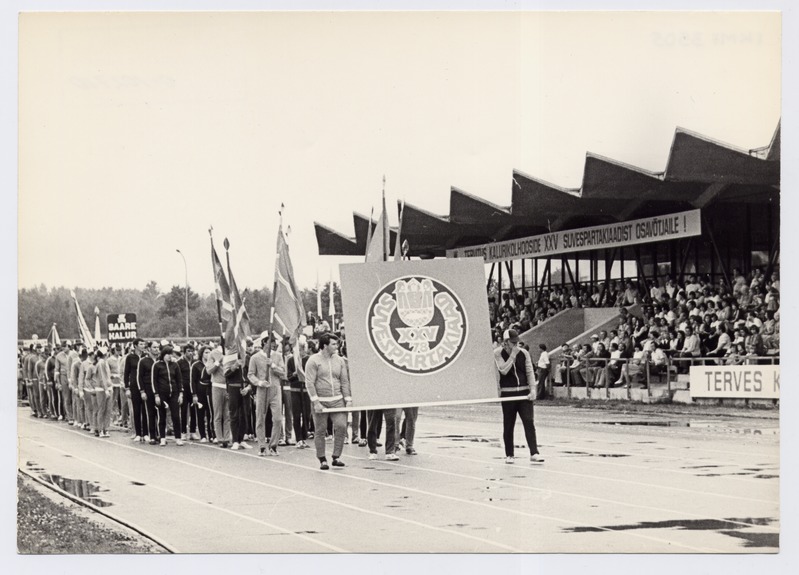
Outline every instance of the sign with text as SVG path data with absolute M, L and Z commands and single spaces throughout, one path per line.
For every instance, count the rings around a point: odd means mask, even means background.
M 384 262 L 340 265 L 340 274 L 353 407 L 368 409 L 422 405 L 436 405 L 498 401 L 497 375 L 491 342 L 483 263 L 475 259 Z
M 518 239 L 447 250 L 446 258 L 483 257 L 486 263 L 527 258 L 547 257 L 566 253 L 631 245 L 682 238 L 701 235 L 701 224 L 700 209 L 643 219 L 563 231 Z
M 779 399 L 780 383 L 780 365 L 743 365 L 741 366 L 691 366 L 690 371 L 690 394 L 692 398 L 739 398 L 762 399 Z
M 124 313 L 120 314 L 111 314 L 107 315 L 107 325 L 108 341 L 110 344 L 115 343 L 126 343 L 131 341 L 137 337 L 137 321 L 135 313 Z

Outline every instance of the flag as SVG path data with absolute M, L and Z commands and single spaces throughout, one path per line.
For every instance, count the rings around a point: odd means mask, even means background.
M 328 313 L 331 318 L 331 330 L 335 331 L 335 319 L 336 311 L 334 299 L 334 286 L 332 276 L 332 269 L 331 274 L 329 286 L 329 309 Z
M 75 304 L 80 338 L 81 338 L 88 349 L 92 349 L 95 347 L 95 343 L 81 310 L 77 300 L 75 291 L 71 290 L 70 294 Z
M 366 262 L 387 261 L 389 250 L 389 226 L 385 202 L 385 192 L 383 198 L 382 212 L 378 220 L 376 229 L 368 244 L 366 256 Z
M 61 341 L 57 330 L 56 323 L 53 323 L 50 331 L 47 337 L 48 345 L 53 349 L 58 345 L 60 345 Z
M 371 209 L 369 221 L 367 229 L 366 250 L 366 261 L 369 262 L 369 247 L 370 247 L 373 235 L 372 232 L 372 225 L 374 209 L 373 206 Z
M 229 286 L 212 241 L 211 246 L 211 253 L 219 320 L 224 342 L 224 355 L 222 365 L 226 371 L 232 368 L 238 359 L 238 347 L 235 336 L 235 314 Z
M 401 238 L 402 226 L 404 210 L 404 199 L 399 209 L 399 223 L 396 237 L 395 241 L 394 252 L 394 261 L 401 261 L 403 256 L 403 249 L 404 245 L 407 245 L 407 242 L 402 243 Z
M 319 279 L 318 270 L 317 271 L 316 287 L 317 295 L 317 317 L 320 321 L 322 317 L 322 308 L 321 291 L 319 283 Z
M 102 339 L 101 332 L 99 312 L 99 308 L 97 306 L 94 308 L 95 316 L 95 320 L 94 337 L 95 341 L 99 344 Z
M 230 283 L 230 287 L 231 299 L 234 310 L 233 332 L 238 348 L 238 354 L 243 363 L 246 359 L 246 340 L 251 334 L 249 317 L 238 289 L 233 275 L 228 256 L 228 275 Z M 226 243 L 226 248 L 230 244 Z
M 289 253 L 289 247 L 284 237 L 281 224 L 278 231 L 275 267 L 275 288 L 273 296 L 273 331 L 281 336 L 289 334 L 292 345 L 296 342 L 300 331 L 305 324 L 305 311 L 295 279 Z

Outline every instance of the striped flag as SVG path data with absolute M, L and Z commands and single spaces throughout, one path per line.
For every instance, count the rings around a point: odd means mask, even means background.
M 62 344 L 57 330 L 56 323 L 53 323 L 50 331 L 47 337 L 48 344 L 53 350 L 56 346 Z
M 319 281 L 318 269 L 317 271 L 316 287 L 317 295 L 317 319 L 321 321 L 322 317 L 322 308 L 321 291 Z
M 102 339 L 100 322 L 99 309 L 97 306 L 94 308 L 95 318 L 94 339 L 98 344 Z
M 293 268 L 289 254 L 289 247 L 284 237 L 281 224 L 278 231 L 275 270 L 274 316 L 273 331 L 280 335 L 289 335 L 292 346 L 298 337 L 300 331 L 305 324 L 305 309 L 294 277 Z
M 404 199 L 399 209 L 399 224 L 396 236 L 395 244 L 394 249 L 394 261 L 401 261 L 403 258 L 403 243 L 401 240 L 402 226 L 404 210 L 404 203 Z M 407 242 L 404 243 L 407 245 Z
M 235 335 L 235 313 L 229 286 L 219 259 L 212 242 L 211 247 L 211 253 L 220 328 L 223 335 L 224 347 L 223 367 L 226 371 L 232 368 L 238 360 L 238 347 Z
M 334 286 L 332 276 L 332 268 L 329 286 L 329 308 L 328 312 L 331 319 L 331 330 L 335 331 L 335 322 L 336 310 L 334 298 Z
M 246 339 L 251 335 L 250 320 L 233 275 L 228 256 L 228 275 L 230 282 L 230 287 L 231 299 L 235 313 L 233 325 L 233 332 L 238 348 L 238 354 L 243 363 L 246 358 Z M 226 250 L 229 245 L 226 241 Z
M 74 290 L 71 290 L 70 294 L 73 299 L 75 306 L 77 317 L 79 332 L 81 338 L 88 349 L 93 349 L 95 346 L 95 342 L 92 336 L 81 310 Z

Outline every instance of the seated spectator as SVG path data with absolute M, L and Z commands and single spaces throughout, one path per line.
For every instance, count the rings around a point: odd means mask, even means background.
M 580 371 L 581 375 L 587 386 L 599 387 L 600 381 L 604 382 L 604 368 L 606 363 L 604 360 L 609 359 L 610 355 L 602 343 L 597 343 L 596 352 L 592 353 L 590 358 L 584 357 L 584 366 Z

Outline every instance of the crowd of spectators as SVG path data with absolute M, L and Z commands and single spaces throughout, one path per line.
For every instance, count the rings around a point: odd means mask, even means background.
M 641 371 L 645 363 L 655 370 L 664 370 L 670 362 L 680 372 L 687 372 L 692 358 L 716 358 L 708 361 L 731 365 L 768 361 L 762 358 L 779 355 L 780 283 L 776 272 L 767 278 L 758 267 L 747 276 L 734 268 L 731 284 L 722 279 L 714 284 L 706 275 L 688 275 L 681 284 L 672 277 L 650 282 L 645 287 L 635 280 L 613 281 L 593 289 L 580 285 L 541 290 L 540 297 L 533 299 L 533 290 L 522 296 L 504 293 L 500 301 L 489 297 L 494 342 L 500 341 L 505 330 L 512 329 L 522 333 L 542 323 L 564 309 L 586 307 L 621 307 L 618 323 L 611 329 L 592 334 L 592 344 L 561 346 L 561 357 L 567 358 L 554 373 L 556 383 L 564 382 L 567 375 L 572 385 L 623 385 Z M 640 303 L 641 316 L 629 313 L 626 307 Z

